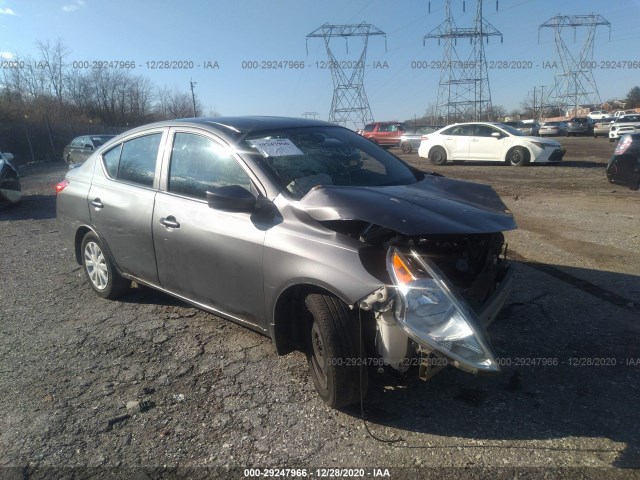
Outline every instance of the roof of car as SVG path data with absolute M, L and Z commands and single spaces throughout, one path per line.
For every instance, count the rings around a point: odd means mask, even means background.
M 312 119 L 288 117 L 264 116 L 239 116 L 237 117 L 203 117 L 168 120 L 142 126 L 142 128 L 183 125 L 181 126 L 201 126 L 217 128 L 224 131 L 230 135 L 234 135 L 243 134 L 248 132 L 284 128 L 319 126 L 337 126 L 328 122 Z

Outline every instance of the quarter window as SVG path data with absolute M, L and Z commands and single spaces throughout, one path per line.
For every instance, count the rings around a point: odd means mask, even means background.
M 103 155 L 103 160 L 109 176 L 113 178 L 117 178 L 118 167 L 119 163 L 122 144 L 120 144 Z
M 176 133 L 174 140 L 171 157 L 168 191 L 200 199 L 206 199 L 206 192 L 215 187 L 238 185 L 251 191 L 251 182 L 248 175 L 236 161 L 228 150 L 219 144 L 208 138 L 197 134 L 181 133 Z
M 157 156 L 162 134 L 156 133 L 135 138 L 124 142 L 111 149 L 103 155 L 103 161 L 109 175 L 113 178 L 146 186 L 152 186 L 154 180 Z

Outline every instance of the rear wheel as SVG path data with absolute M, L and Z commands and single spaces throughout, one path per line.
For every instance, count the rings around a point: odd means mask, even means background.
M 367 385 L 367 371 L 361 361 L 364 350 L 358 327 L 358 320 L 343 301 L 332 295 L 310 294 L 304 299 L 309 316 L 306 353 L 313 382 L 318 393 L 325 403 L 334 408 L 339 408 L 359 402 L 361 390 L 361 374 L 362 376 L 362 395 L 365 396 Z
M 444 165 L 447 161 L 447 156 L 446 151 L 441 147 L 437 146 L 433 147 L 429 154 L 429 158 L 432 164 L 437 165 Z
M 403 142 L 401 146 L 403 153 L 407 154 L 411 153 L 413 149 L 411 143 L 409 142 Z
M 507 160 L 510 165 L 515 166 L 522 166 L 528 164 L 530 160 L 530 156 L 528 150 L 522 147 L 514 147 L 508 152 L 507 156 Z
M 103 298 L 114 299 L 122 295 L 130 286 L 130 282 L 125 279 L 118 273 L 105 252 L 100 240 L 93 232 L 88 232 L 83 239 L 81 249 L 83 270 L 91 286 L 96 293 Z

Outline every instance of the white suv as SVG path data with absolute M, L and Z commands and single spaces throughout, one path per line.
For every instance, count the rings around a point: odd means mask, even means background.
M 640 114 L 629 114 L 618 117 L 611 126 L 609 132 L 609 139 L 611 143 L 618 139 L 623 135 L 629 133 L 638 133 L 640 130 Z
M 420 157 L 427 158 L 435 165 L 444 165 L 448 160 L 479 161 L 491 161 L 506 162 L 514 166 L 519 166 L 531 163 L 557 162 L 561 161 L 565 151 L 557 141 L 537 137 L 527 136 L 515 128 L 499 123 L 479 122 L 455 124 L 423 136 L 418 152 Z

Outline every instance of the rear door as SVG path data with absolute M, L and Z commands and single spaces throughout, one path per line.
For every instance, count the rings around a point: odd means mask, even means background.
M 252 175 L 222 141 L 207 133 L 198 130 L 176 129 L 171 132 L 171 149 L 165 154 L 162 186 L 157 195 L 153 219 L 153 234 L 160 283 L 166 289 L 244 322 L 266 328 L 264 320 L 263 245 L 267 226 L 256 213 L 222 211 L 210 207 L 206 200 L 206 192 L 214 187 L 238 185 L 257 194 Z
M 465 160 L 469 159 L 469 153 L 471 137 L 473 133 L 473 125 L 456 125 L 440 133 L 442 134 L 444 144 L 448 152 L 448 157 L 452 160 Z
M 152 235 L 151 223 L 158 181 L 159 161 L 159 152 L 167 134 L 166 129 L 156 129 L 132 136 L 117 144 L 102 155 L 95 170 L 94 177 L 88 196 L 91 220 L 97 232 L 103 239 L 115 262 L 121 271 L 151 283 L 157 283 L 158 279 Z

